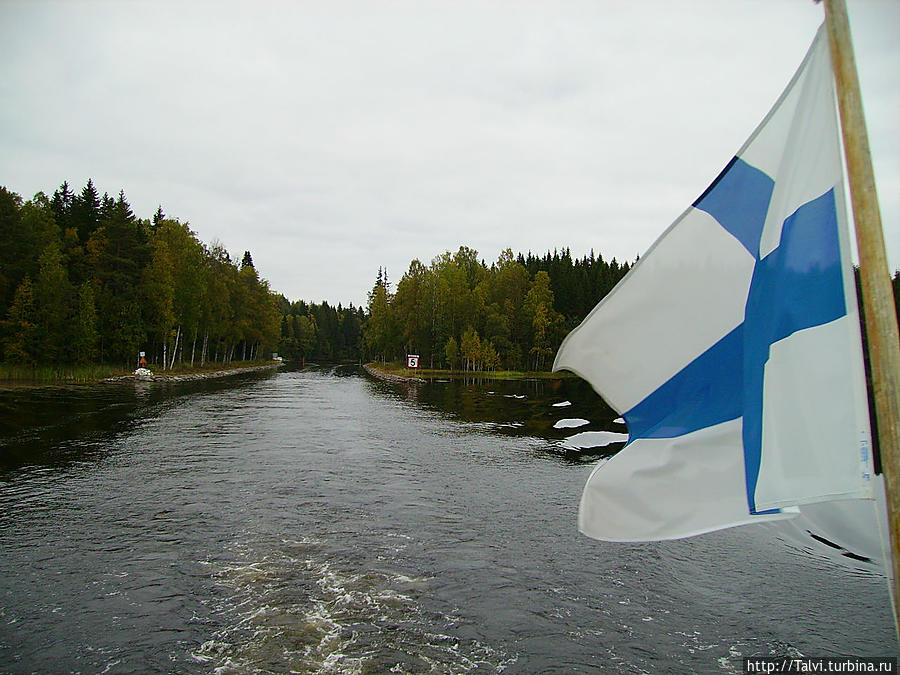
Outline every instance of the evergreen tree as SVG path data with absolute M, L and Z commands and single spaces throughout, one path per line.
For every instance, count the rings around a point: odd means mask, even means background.
M 72 294 L 67 272 L 63 265 L 58 243 L 50 242 L 39 259 L 39 271 L 34 287 L 34 294 L 36 323 L 34 341 L 37 358 L 46 363 L 60 364 L 67 356 Z
M 312 314 L 298 316 L 296 332 L 298 339 L 301 358 L 317 358 L 316 350 L 319 343 L 317 322 Z
M 141 287 L 145 269 L 150 261 L 151 251 L 145 231 L 134 215 L 124 196 L 121 192 L 118 200 L 112 204 L 101 226 L 92 233 L 88 242 L 86 258 L 90 267 L 92 279 L 96 281 L 95 296 L 99 316 L 101 358 L 114 360 L 130 364 L 139 345 L 144 342 L 146 330 L 142 320 Z
M 37 361 L 34 346 L 34 340 L 36 325 L 36 317 L 33 286 L 27 275 L 16 290 L 7 318 L 3 323 L 4 335 L 4 358 L 11 363 L 31 365 Z
M 80 242 L 84 244 L 100 225 L 101 217 L 101 203 L 99 195 L 92 181 L 90 178 L 80 194 L 72 199 L 69 215 L 71 226 L 75 228 Z
M 361 327 L 363 318 L 360 311 L 355 310 L 351 302 L 347 309 L 342 311 L 339 309 L 341 331 L 344 339 L 344 344 L 343 351 L 337 356 L 344 360 L 356 360 L 359 356 L 359 343 L 361 339 Z
M 72 209 L 75 197 L 67 182 L 63 182 L 61 186 L 53 193 L 51 201 L 51 207 L 56 222 L 63 232 L 67 229 L 73 227 L 72 220 Z
M 19 223 L 22 200 L 19 195 L 0 185 L 0 317 L 5 316 L 15 290 L 21 281 L 13 267 L 22 255 L 18 249 L 17 235 L 20 231 Z
M 14 291 L 25 277 L 36 278 L 39 266 L 38 258 L 50 243 L 59 245 L 60 233 L 55 221 L 49 199 L 40 191 L 30 200 L 23 204 L 20 197 L 14 193 L 6 192 L 4 188 L 0 188 L 0 316 L 5 316 Z
M 97 320 L 93 289 L 90 282 L 84 282 L 78 290 L 76 311 L 73 323 L 71 349 L 73 362 L 82 365 L 94 362 L 97 357 L 97 345 L 99 337 L 97 330 Z

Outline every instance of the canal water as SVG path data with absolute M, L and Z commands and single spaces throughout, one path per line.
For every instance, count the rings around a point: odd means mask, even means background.
M 593 464 L 621 447 L 626 428 L 576 379 L 511 382 L 436 381 L 415 385 L 374 382 L 352 367 L 270 373 L 202 383 L 135 383 L 0 391 L 0 672 L 163 673 L 741 673 L 743 655 L 895 655 L 897 647 L 884 578 L 864 568 L 838 567 L 793 547 L 765 527 L 744 527 L 680 541 L 629 545 L 595 542 L 576 532 L 576 512 L 581 489 Z

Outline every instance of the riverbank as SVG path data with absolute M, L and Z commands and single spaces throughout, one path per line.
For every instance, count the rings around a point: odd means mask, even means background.
M 283 362 L 272 362 L 263 364 L 248 365 L 223 369 L 208 369 L 185 372 L 140 374 L 133 373 L 104 379 L 103 382 L 136 381 L 147 381 L 168 383 L 212 379 L 232 376 L 267 370 L 274 370 L 282 366 Z
M 372 376 L 381 380 L 404 382 L 425 382 L 429 379 L 444 379 L 473 378 L 481 380 L 514 380 L 537 379 L 561 379 L 577 377 L 569 372 L 533 371 L 467 371 L 436 369 L 409 369 L 397 363 L 368 363 L 363 365 L 364 370 Z
M 379 365 L 372 363 L 363 364 L 363 369 L 372 377 L 386 381 L 399 382 L 425 382 L 427 381 L 413 374 L 407 368 L 407 373 L 389 372 Z
M 66 384 L 74 384 L 98 382 L 108 378 L 128 373 L 121 367 L 99 364 L 70 366 L 24 365 L 0 363 L 0 386 L 11 385 L 16 386 Z
M 168 371 L 141 376 L 110 366 L 83 366 L 68 368 L 39 367 L 35 368 L 16 366 L 0 365 L 0 389 L 14 389 L 79 384 L 132 381 L 176 382 L 227 377 L 256 371 L 274 369 L 284 365 L 280 362 L 241 362 L 238 366 L 234 364 L 188 368 L 178 368 L 174 371 Z

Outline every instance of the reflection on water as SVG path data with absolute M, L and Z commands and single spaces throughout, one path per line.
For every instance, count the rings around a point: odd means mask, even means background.
M 374 387 L 382 393 L 400 397 L 419 407 L 451 414 L 460 420 L 478 425 L 480 429 L 491 430 L 514 436 L 544 439 L 543 450 L 573 462 L 590 462 L 618 451 L 627 440 L 627 432 L 618 414 L 606 405 L 582 379 L 569 377 L 554 379 L 498 380 L 457 378 L 432 380 L 427 383 L 373 383 Z M 576 427 L 582 432 L 574 437 L 571 430 Z
M 228 390 L 239 384 L 273 377 L 272 372 L 257 372 L 226 379 L 169 383 L 137 381 L 35 386 L 0 384 L 0 472 L 25 464 L 40 464 L 58 466 L 72 460 L 85 460 L 94 452 L 102 450 L 105 440 L 118 433 L 126 433 L 146 418 L 162 414 L 189 396 Z

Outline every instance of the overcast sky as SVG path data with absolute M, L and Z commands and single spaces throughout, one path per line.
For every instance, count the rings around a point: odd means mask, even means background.
M 823 18 L 823 7 L 808 0 L 508 1 L 149 2 L 0 0 L 0 183 L 28 199 L 39 189 L 50 193 L 66 179 L 77 191 L 91 178 L 102 193 L 123 190 L 137 215 L 148 219 L 161 203 L 166 214 L 188 222 L 203 242 L 221 241 L 236 258 L 249 248 L 260 274 L 288 298 L 362 304 L 381 265 L 396 283 L 415 257 L 427 265 L 435 255 L 467 244 L 490 264 L 503 248 L 539 253 L 568 246 L 577 257 L 593 251 L 627 261 L 642 253 L 717 175 L 772 105 L 799 64 Z M 891 268 L 900 264 L 900 1 L 848 0 Z

